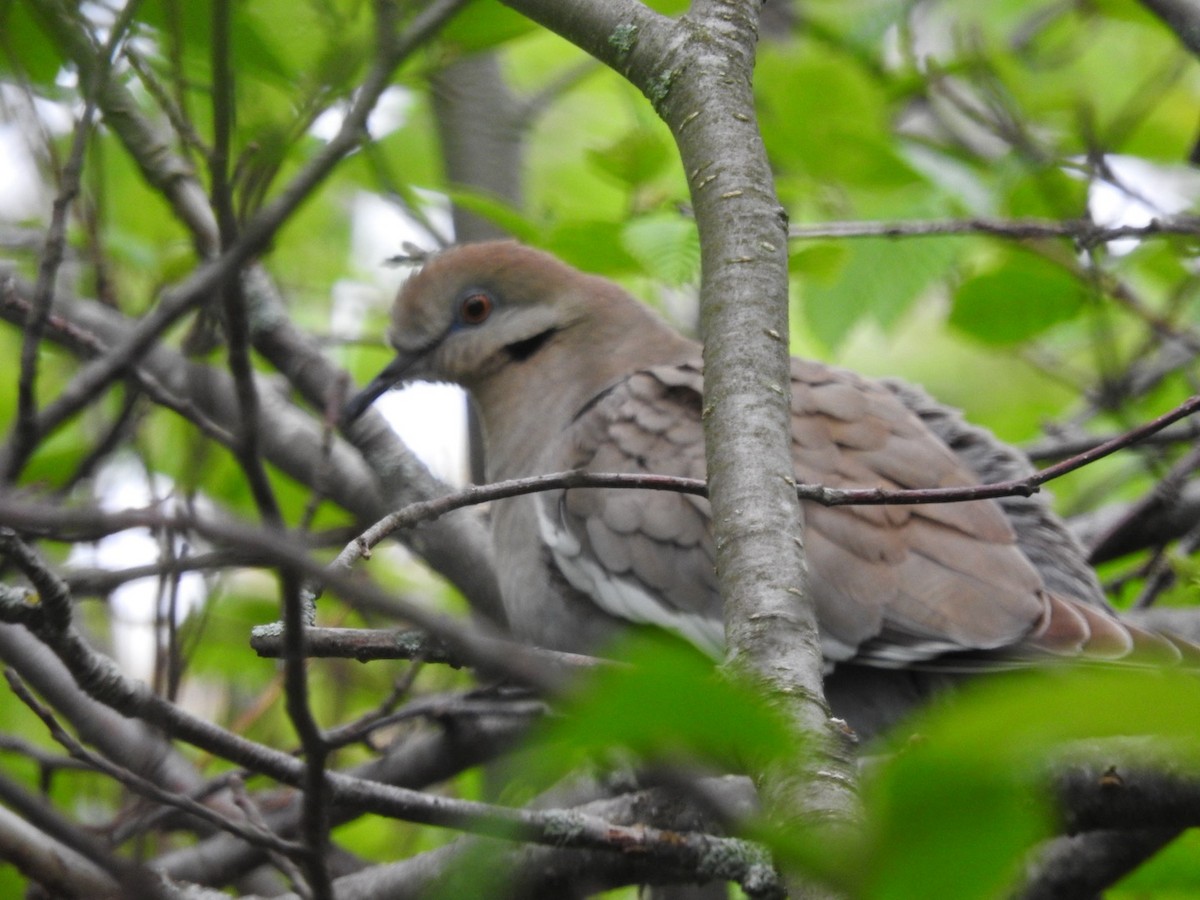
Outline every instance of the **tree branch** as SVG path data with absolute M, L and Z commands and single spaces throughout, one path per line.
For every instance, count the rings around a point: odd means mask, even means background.
M 813 605 L 808 601 L 799 508 L 789 489 L 792 473 L 789 441 L 786 217 L 778 200 L 756 120 L 752 83 L 759 3 L 703 0 L 675 23 L 633 3 L 539 2 L 508 0 L 510 5 L 563 36 L 625 76 L 646 95 L 677 140 L 701 236 L 702 272 L 701 301 L 705 348 L 705 437 L 719 580 L 725 609 L 727 660 L 762 681 L 772 701 L 821 747 L 802 773 L 767 773 L 768 806 L 782 819 L 826 826 L 857 819 L 853 765 L 830 723 L 822 685 L 822 661 Z
M 1072 240 L 1079 249 L 1090 249 L 1115 240 L 1132 238 L 1145 239 L 1161 236 L 1200 236 L 1200 219 L 1189 216 L 1155 218 L 1147 225 L 1100 226 L 1088 219 L 1066 220 L 984 218 L 980 217 L 957 220 L 905 221 L 835 221 L 812 225 L 792 225 L 787 234 L 793 240 L 872 238 L 907 238 L 967 235 L 987 235 L 1019 240 L 1066 238 Z

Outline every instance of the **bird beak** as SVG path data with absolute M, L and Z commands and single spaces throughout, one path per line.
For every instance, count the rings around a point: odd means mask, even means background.
M 398 356 L 362 390 L 348 401 L 342 409 L 342 425 L 348 425 L 355 421 L 383 394 L 405 379 L 406 372 L 411 368 L 413 359 L 402 356 Z

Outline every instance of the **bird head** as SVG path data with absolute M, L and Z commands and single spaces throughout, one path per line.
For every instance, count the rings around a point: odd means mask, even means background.
M 485 413 L 509 410 L 519 395 L 528 399 L 552 391 L 564 404 L 592 397 L 597 391 L 640 366 L 677 361 L 698 355 L 698 346 L 678 334 L 615 283 L 574 269 L 551 255 L 511 240 L 460 245 L 435 255 L 405 283 L 394 304 L 387 338 L 398 355 L 374 380 L 345 406 L 343 422 L 353 421 L 383 393 L 397 384 L 415 381 L 451 382 L 468 389 Z
M 395 359 L 345 407 L 344 421 L 353 421 L 387 389 L 412 381 L 452 382 L 470 389 L 509 366 L 521 364 L 537 354 L 549 342 L 587 316 L 597 294 L 604 295 L 612 284 L 576 271 L 548 254 L 508 240 L 458 246 L 437 254 L 406 282 L 396 299 L 387 336 L 397 354 Z

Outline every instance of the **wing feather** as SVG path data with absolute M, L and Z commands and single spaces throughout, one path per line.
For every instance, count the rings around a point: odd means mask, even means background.
M 1133 635 L 1107 610 L 1048 591 L 1036 569 L 1017 547 L 1016 536 L 1000 506 L 991 500 L 949 504 L 836 507 L 805 506 L 810 582 L 827 658 L 889 667 L 924 662 L 946 654 L 1005 651 L 1123 657 L 1138 643 L 1159 647 L 1151 636 Z M 715 576 L 709 505 L 705 498 L 666 492 L 575 489 L 540 496 L 538 525 L 563 576 L 611 615 L 673 629 L 716 655 L 720 653 L 723 629 Z M 793 456 L 797 481 L 849 488 L 926 488 L 975 484 L 979 479 L 889 389 L 850 373 L 802 360 L 792 360 Z M 562 436 L 554 456 L 567 468 L 704 477 L 705 465 L 701 417 L 703 382 L 699 360 L 692 364 L 651 367 L 633 374 L 585 406 Z

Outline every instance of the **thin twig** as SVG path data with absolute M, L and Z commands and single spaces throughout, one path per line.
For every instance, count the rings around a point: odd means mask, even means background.
M 456 493 L 409 505 L 380 520 L 352 541 L 333 562 L 330 567 L 347 567 L 392 533 L 463 507 L 526 494 L 556 489 L 609 488 L 663 490 L 707 496 L 706 482 L 700 479 L 637 473 L 595 473 L 576 470 L 509 480 L 488 485 L 472 486 Z M 1127 447 L 1200 410 L 1199 394 L 1164 415 L 1025 478 L 972 486 L 898 490 L 880 488 L 840 489 L 801 483 L 796 488 L 798 498 L 825 506 L 923 504 L 972 501 L 1010 496 L 1028 496 L 1038 491 L 1041 485 Z
M 13 693 L 40 718 L 53 738 L 75 759 L 92 769 L 102 773 L 136 793 L 157 803 L 173 807 L 205 821 L 258 847 L 294 856 L 304 854 L 304 846 L 280 838 L 268 830 L 263 830 L 247 824 L 233 821 L 215 812 L 209 807 L 181 794 L 165 790 L 128 769 L 115 764 L 84 746 L 59 723 L 51 711 L 34 697 L 19 675 L 13 669 L 6 669 L 4 674 Z
M 323 780 L 331 802 L 348 804 L 366 812 L 512 840 L 621 853 L 635 853 L 668 866 L 691 871 L 701 858 L 709 860 L 713 877 L 757 886 L 762 896 L 781 896 L 778 876 L 765 850 L 746 841 L 693 832 L 669 832 L 659 828 L 622 826 L 573 810 L 532 811 L 432 795 L 328 770 Z M 73 628 L 50 628 L 37 607 L 17 600 L 18 614 L 71 671 L 79 685 L 95 699 L 119 711 L 155 723 L 166 732 L 235 763 L 294 786 L 304 785 L 306 765 L 289 754 L 258 744 L 184 711 L 122 675 L 111 661 L 90 649 Z M 8 618 L 15 612 L 13 599 L 0 595 L 0 615 Z M 259 535 L 259 541 L 270 540 L 271 534 L 248 529 L 239 533 L 239 539 Z M 280 544 L 280 557 L 300 568 L 302 553 L 294 561 Z M 350 579 L 337 579 L 341 588 L 355 589 Z M 8 498 L 0 496 L 0 507 L 11 506 Z M 461 644 L 459 635 L 441 634 Z
M 1055 238 L 1069 238 L 1083 249 L 1116 240 L 1133 238 L 1144 239 L 1171 235 L 1200 236 L 1200 217 L 1158 217 L 1145 225 L 1100 226 L 1089 220 L 1012 219 L 980 217 L 964 219 L 904 221 L 836 221 L 813 225 L 796 225 L 789 228 L 789 239 L 796 240 L 863 238 L 903 238 L 966 235 L 988 235 L 1020 240 Z
M 326 178 L 336 165 L 367 136 L 366 122 L 380 96 L 390 86 L 395 68 L 443 25 L 464 4 L 465 0 L 438 0 L 418 13 L 402 34 L 391 42 L 391 51 L 372 67 L 336 135 L 298 171 L 291 182 L 270 202 L 264 205 L 245 225 L 238 240 L 225 253 L 203 264 L 180 285 L 164 293 L 158 305 L 135 324 L 126 339 L 80 371 L 55 401 L 42 410 L 37 423 L 38 434 L 48 434 L 95 399 L 118 376 L 133 365 L 175 322 L 211 297 L 228 278 L 270 243 L 281 226 Z

